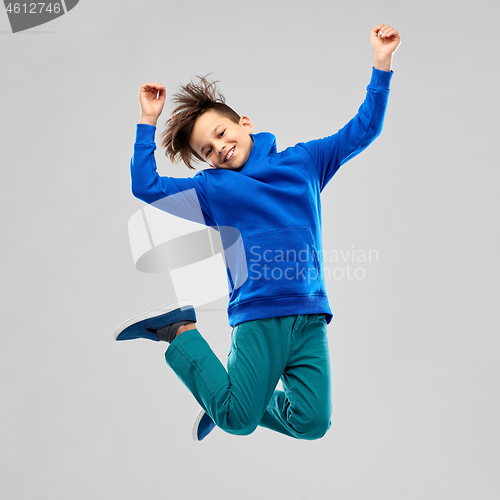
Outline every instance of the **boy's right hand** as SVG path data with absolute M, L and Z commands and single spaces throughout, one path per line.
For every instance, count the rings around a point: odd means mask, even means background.
M 141 85 L 139 95 L 139 100 L 141 108 L 141 117 L 139 123 L 147 124 L 155 126 L 158 118 L 162 111 L 165 102 L 166 94 L 166 89 L 161 83 L 155 82 L 149 82 Z

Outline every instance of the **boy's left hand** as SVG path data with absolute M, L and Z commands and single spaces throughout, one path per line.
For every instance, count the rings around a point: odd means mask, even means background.
M 387 55 L 392 55 L 401 43 L 399 32 L 390 25 L 378 24 L 371 32 L 371 42 L 373 49 L 376 54 Z

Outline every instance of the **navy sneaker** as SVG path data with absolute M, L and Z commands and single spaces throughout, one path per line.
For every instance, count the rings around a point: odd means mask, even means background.
M 143 338 L 155 341 L 159 341 L 158 335 L 155 332 L 156 330 L 180 321 L 189 321 L 196 322 L 196 317 L 193 305 L 189 300 L 182 299 L 159 307 L 147 312 L 136 316 L 124 322 L 117 327 L 113 333 L 114 339 L 118 341 Z
M 201 409 L 195 420 L 193 427 L 192 436 L 195 441 L 200 441 L 204 439 L 216 426 L 215 424 L 208 414 L 202 409 Z

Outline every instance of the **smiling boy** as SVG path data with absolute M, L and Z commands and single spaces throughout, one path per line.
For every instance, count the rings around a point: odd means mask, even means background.
M 201 77 L 199 84 L 190 83 L 174 96 L 175 108 L 162 135 L 166 154 L 172 161 L 181 160 L 193 170 L 192 159 L 207 162 L 211 168 L 200 171 L 192 178 L 161 177 L 156 173 L 154 133 L 165 101 L 165 86 L 156 82 L 142 84 L 139 97 L 142 111 L 131 163 L 132 193 L 149 204 L 184 192 L 194 192 L 205 224 L 219 230 L 227 261 L 235 258 L 229 251 L 234 243 L 223 228 L 235 228 L 242 237 L 244 252 L 227 271 L 229 288 L 228 321 L 233 328 L 226 370 L 197 329 L 194 307 L 186 301 L 177 301 L 137 316 L 123 323 L 113 332 L 117 341 L 143 338 L 170 343 L 165 355 L 166 361 L 191 392 L 202 407 L 193 427 L 193 438 L 200 441 L 216 426 L 231 434 L 248 435 L 260 425 L 297 439 L 320 439 L 331 426 L 331 384 L 327 326 L 333 318 L 326 293 L 321 259 L 322 235 L 320 194 L 338 169 L 368 146 L 381 133 L 388 99 L 392 57 L 400 43 L 399 33 L 392 26 L 379 24 L 370 32 L 375 61 L 365 100 L 352 120 L 334 135 L 294 146 L 278 153 L 274 135 L 266 132 L 254 134 L 250 118 L 239 115 L 226 105 L 214 84 Z M 281 378 L 283 391 L 275 389 Z
M 254 127 L 248 117 L 242 116 L 237 125 L 228 118 L 220 115 L 215 111 L 208 111 L 200 116 L 196 121 L 192 131 L 190 143 L 191 147 L 214 168 L 225 168 L 233 170 L 240 170 L 247 162 L 253 143 L 251 136 Z

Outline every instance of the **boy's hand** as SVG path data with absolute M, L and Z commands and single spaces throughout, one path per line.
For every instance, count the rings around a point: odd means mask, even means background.
M 141 117 L 139 123 L 147 124 L 156 126 L 156 122 L 162 111 L 165 102 L 166 94 L 166 89 L 161 83 L 155 82 L 141 84 L 139 95 L 139 100 L 141 108 Z
M 398 31 L 391 26 L 382 24 L 378 24 L 371 32 L 371 42 L 374 52 L 387 55 L 392 55 L 400 45 L 401 41 Z
M 378 24 L 371 32 L 371 42 L 375 55 L 375 62 L 374 67 L 381 70 L 387 71 L 391 71 L 392 56 L 401 43 L 399 32 L 390 25 Z

